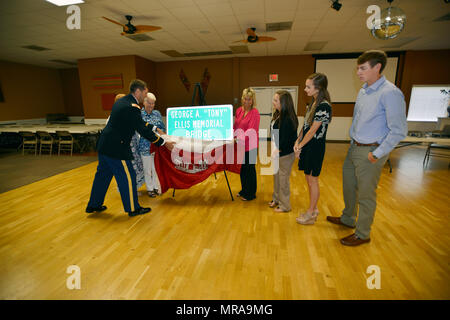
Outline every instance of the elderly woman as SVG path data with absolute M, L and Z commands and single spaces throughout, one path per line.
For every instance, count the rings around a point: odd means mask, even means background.
M 144 172 L 145 182 L 148 194 L 151 197 L 155 197 L 159 192 L 159 182 L 155 168 L 154 159 L 154 150 L 151 150 L 151 142 L 141 136 L 139 143 L 139 150 L 142 160 L 144 168 Z M 154 125 L 158 128 L 157 131 L 160 134 L 164 134 L 165 126 L 160 111 L 154 110 L 155 106 L 156 98 L 154 94 L 149 92 L 144 99 L 144 109 L 141 110 L 141 115 L 143 120 L 149 123 Z

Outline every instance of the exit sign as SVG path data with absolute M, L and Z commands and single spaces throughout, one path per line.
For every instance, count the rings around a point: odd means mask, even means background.
M 270 82 L 277 81 L 278 81 L 278 74 L 269 74 L 269 80 Z

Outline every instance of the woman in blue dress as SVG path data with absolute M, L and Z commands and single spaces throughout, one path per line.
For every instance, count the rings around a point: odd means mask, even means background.
M 139 143 L 139 151 L 143 166 L 144 176 L 147 192 L 150 197 L 154 197 L 159 194 L 160 186 L 154 163 L 154 150 L 150 150 L 151 142 L 141 136 Z M 154 109 L 155 108 L 156 96 L 152 93 L 148 93 L 146 98 L 144 100 L 144 107 L 141 111 L 142 119 L 147 122 L 156 126 L 158 134 L 164 134 L 166 129 L 160 112 Z

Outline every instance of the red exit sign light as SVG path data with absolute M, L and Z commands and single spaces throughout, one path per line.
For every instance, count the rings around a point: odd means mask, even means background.
M 269 76 L 269 80 L 270 82 L 277 81 L 278 81 L 278 74 L 270 74 Z

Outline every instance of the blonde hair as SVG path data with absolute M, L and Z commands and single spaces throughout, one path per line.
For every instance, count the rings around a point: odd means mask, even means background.
M 243 104 L 243 100 L 246 98 L 251 98 L 252 100 L 252 104 L 251 108 L 255 107 L 256 105 L 256 95 L 253 89 L 249 88 L 245 88 L 247 89 L 244 89 L 242 94 L 241 101 Z
M 127 95 L 120 93 L 122 94 L 117 94 L 115 97 L 115 101 L 113 102 L 115 102 L 119 99 Z

